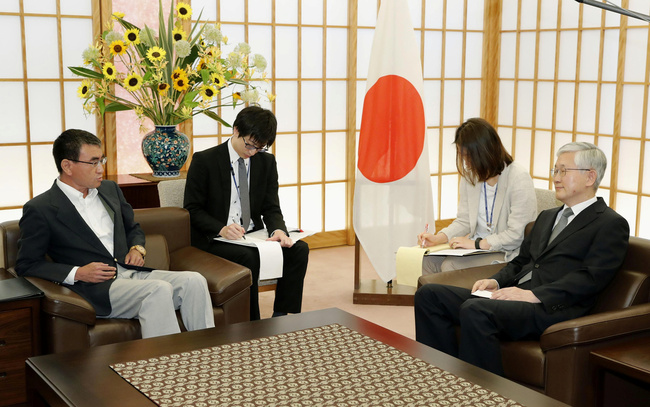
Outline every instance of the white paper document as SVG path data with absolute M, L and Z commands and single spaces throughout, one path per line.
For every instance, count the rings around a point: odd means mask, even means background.
M 497 253 L 497 251 L 484 250 L 480 249 L 447 249 L 445 250 L 431 251 L 425 255 L 430 256 L 456 256 L 460 257 L 464 256 L 485 254 L 492 253 Z
M 213 240 L 234 244 L 236 244 L 253 247 L 257 246 L 257 243 L 261 241 L 266 241 L 268 238 L 268 233 L 266 229 L 262 229 L 252 232 L 246 233 L 244 237 L 237 240 L 231 240 L 221 237 L 217 237 Z M 306 237 L 313 235 L 316 232 L 309 231 L 305 231 L 297 229 L 288 229 L 290 237 L 294 243 Z
M 213 240 L 234 244 L 252 247 L 257 247 L 260 258 L 260 271 L 259 280 L 282 278 L 283 262 L 283 258 L 282 249 L 280 243 L 276 241 L 267 241 L 268 237 L 268 233 L 266 229 L 261 229 L 256 231 L 248 233 L 242 238 L 235 240 L 226 239 L 222 237 L 217 237 Z M 315 233 L 316 232 L 304 231 L 297 229 L 289 229 L 290 238 L 295 242 Z
M 474 292 L 471 294 L 474 296 L 476 296 L 490 299 L 492 295 L 492 292 L 491 291 L 483 290 L 478 290 Z
M 271 241 L 256 241 L 255 245 L 258 250 L 260 258 L 260 271 L 259 280 L 263 280 L 281 278 L 283 269 L 283 256 L 282 249 L 279 242 Z

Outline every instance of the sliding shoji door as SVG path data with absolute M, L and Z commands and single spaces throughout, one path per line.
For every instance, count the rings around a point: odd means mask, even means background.
M 261 105 L 274 111 L 278 120 L 278 135 L 272 150 L 278 161 L 281 206 L 288 226 L 295 226 L 319 232 L 319 241 L 313 246 L 345 244 L 347 235 L 348 185 L 346 164 L 347 150 L 347 82 L 348 0 L 245 0 L 236 2 L 220 0 L 192 0 L 193 16 L 203 10 L 202 18 L 212 22 L 220 22 L 222 31 L 229 39 L 223 53 L 229 52 L 240 42 L 250 43 L 253 52 L 265 56 L 268 63 L 267 74 L 271 82 L 261 87 L 278 96 L 272 104 L 262 99 Z M 193 149 L 198 151 L 217 145 L 231 136 L 232 130 L 209 119 L 196 116 L 193 125 Z M 231 125 L 239 109 L 221 108 L 221 116 Z
M 76 91 L 81 81 L 73 76 L 66 67 L 80 64 L 82 51 L 89 45 L 89 39 L 93 37 L 93 9 L 98 9 L 99 0 L 1 0 L 0 5 L 0 31 L 6 39 L 3 52 L 3 62 L 0 66 L 0 169 L 0 221 L 20 218 L 22 205 L 32 197 L 48 189 L 58 174 L 51 154 L 52 142 L 65 128 L 80 128 L 96 133 L 94 117 L 85 117 Z
M 646 23 L 569 0 L 541 0 L 535 1 L 503 0 L 501 20 L 501 47 L 498 110 L 499 133 L 508 139 L 516 160 L 528 166 L 537 187 L 550 188 L 552 184 L 548 173 L 555 160 L 555 151 L 565 143 L 573 141 L 587 141 L 597 144 L 607 154 L 609 166 L 598 193 L 630 223 L 632 235 L 650 237 L 650 145 L 647 135 L 649 68 L 648 52 L 650 32 Z M 647 14 L 650 10 L 646 1 L 623 1 L 621 6 Z

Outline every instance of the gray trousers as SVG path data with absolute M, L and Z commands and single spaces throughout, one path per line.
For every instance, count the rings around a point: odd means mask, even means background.
M 482 266 L 491 264 L 494 262 L 503 262 L 505 254 L 500 252 L 486 254 L 465 256 L 461 257 L 451 256 L 424 256 L 422 264 L 422 274 L 424 275 L 461 269 Z
M 111 286 L 109 293 L 112 310 L 106 318 L 140 319 L 142 337 L 147 338 L 181 332 L 175 311 L 179 309 L 183 323 L 189 331 L 214 327 L 214 317 L 206 280 L 200 273 L 188 271 L 174 271 L 154 270 L 150 272 L 127 270 L 119 273 L 116 279 Z

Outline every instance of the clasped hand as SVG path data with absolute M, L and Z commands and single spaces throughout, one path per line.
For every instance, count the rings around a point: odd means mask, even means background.
M 105 263 L 99 262 L 93 262 L 78 268 L 75 274 L 75 281 L 80 281 L 94 283 L 98 283 L 112 279 L 116 273 L 116 268 Z M 143 266 L 145 262 L 143 256 L 137 250 L 133 249 L 128 252 L 125 258 L 125 264 L 139 266 Z
M 500 289 L 499 290 L 497 281 L 493 279 L 483 279 L 475 282 L 471 291 L 474 292 L 478 290 L 484 290 L 492 292 L 491 299 L 498 300 L 519 301 L 533 303 L 539 303 L 541 302 L 534 294 L 531 290 L 524 290 L 517 287 L 508 287 Z
M 115 276 L 116 268 L 104 263 L 98 262 L 93 262 L 77 269 L 75 276 L 75 281 L 80 281 L 92 283 L 98 283 L 112 279 Z

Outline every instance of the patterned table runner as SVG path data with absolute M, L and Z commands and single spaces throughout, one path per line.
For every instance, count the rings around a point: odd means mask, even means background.
M 411 356 L 406 353 L 338 324 L 330 325 L 171 355 L 111 365 L 113 370 L 151 400 L 161 406 L 398 406 L 451 406 L 521 406 L 515 402 Z

